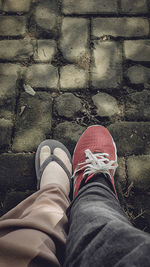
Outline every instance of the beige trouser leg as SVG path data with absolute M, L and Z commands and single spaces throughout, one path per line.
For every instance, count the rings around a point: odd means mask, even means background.
M 65 245 L 66 241 L 67 224 L 68 222 L 66 214 L 66 210 L 70 203 L 68 198 L 57 184 L 52 184 L 46 186 L 42 189 L 23 201 L 16 207 L 0 218 L 0 267 L 9 266 L 13 267 L 36 266 L 48 267 L 55 266 L 61 266 L 64 258 Z

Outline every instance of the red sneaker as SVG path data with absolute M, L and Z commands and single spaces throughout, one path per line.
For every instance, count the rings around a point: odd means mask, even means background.
M 90 179 L 97 173 L 101 173 L 109 175 L 116 197 L 117 199 L 117 195 L 114 183 L 114 179 L 115 171 L 118 166 L 117 161 L 117 151 L 115 143 L 112 137 L 107 129 L 102 126 L 94 125 L 87 128 L 80 138 L 75 148 L 73 156 L 73 166 L 74 190 L 74 194 L 73 199 L 77 195 L 82 179 L 86 183 Z

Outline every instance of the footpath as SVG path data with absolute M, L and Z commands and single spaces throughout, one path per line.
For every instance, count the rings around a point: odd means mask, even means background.
M 122 206 L 132 222 L 138 227 L 150 232 L 150 4 L 149 0 L 59 0 L 0 0 L 0 216 L 36 190 L 36 180 L 34 166 L 35 151 L 40 142 L 46 138 L 54 138 L 64 143 L 72 153 L 78 138 L 89 125 L 98 124 L 108 127 L 117 145 L 119 161 L 119 167 L 116 174 L 116 182 L 119 196 Z

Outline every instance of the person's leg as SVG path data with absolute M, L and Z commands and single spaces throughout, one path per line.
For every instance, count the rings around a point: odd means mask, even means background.
M 32 266 L 61 266 L 64 260 L 64 255 L 66 239 L 66 233 L 68 225 L 68 220 L 66 216 L 66 210 L 70 203 L 68 196 L 70 188 L 68 177 L 62 167 L 56 161 L 51 161 L 43 170 L 40 186 L 40 190 L 25 200 L 16 207 L 3 216 L 0 220 L 0 266 L 3 267 L 13 266 L 17 267 Z M 71 173 L 71 164 L 65 152 L 60 149 L 56 148 L 53 153 L 64 163 L 70 173 Z M 49 147 L 45 146 L 41 148 L 40 161 L 41 167 L 45 160 L 50 156 L 51 152 Z
M 89 160 L 89 157 L 87 160 L 90 165 L 89 172 L 91 169 L 91 164 L 96 169 L 98 164 L 100 168 L 100 173 L 92 176 L 89 180 L 87 177 L 83 178 L 83 172 L 80 165 L 80 169 L 75 178 L 75 193 L 76 195 L 71 205 L 68 210 L 69 226 L 70 224 L 66 247 L 66 258 L 64 266 L 69 267 L 91 266 L 95 267 L 102 266 L 109 266 L 107 267 L 116 266 L 150 266 L 150 259 L 149 255 L 150 247 L 150 235 L 139 230 L 133 227 L 122 210 L 116 196 L 116 193 L 114 187 L 113 177 L 110 177 L 104 173 L 105 168 L 93 159 Z M 98 145 L 99 147 L 99 151 L 108 153 L 108 147 L 105 138 L 107 135 L 107 131 L 104 131 L 104 137 L 98 130 L 98 140 L 95 135 L 95 141 L 88 143 L 88 138 L 86 139 L 87 134 L 83 135 L 84 139 L 79 140 L 79 144 L 76 149 L 74 155 L 74 162 L 76 161 L 76 156 L 78 156 L 79 163 L 85 162 L 85 159 L 80 161 L 81 154 L 83 153 L 84 149 L 83 140 L 88 149 L 91 145 L 91 150 L 98 152 Z M 109 150 L 110 160 L 116 161 L 111 152 Z M 94 136 L 96 131 L 96 127 L 91 135 Z M 84 164 L 86 171 L 89 165 Z M 78 166 L 74 163 L 74 170 Z M 113 143 L 110 139 L 109 143 Z M 105 151 L 102 150 L 104 146 Z M 112 166 L 108 164 L 109 168 Z
M 145 266 L 150 267 L 150 258 L 149 254 L 150 248 L 150 235 L 143 232 L 137 229 L 132 226 L 123 212 L 118 201 L 115 197 L 111 190 L 104 185 L 93 181 L 94 182 L 84 186 L 79 192 L 76 198 L 71 205 L 69 212 L 69 225 L 70 225 L 66 248 L 66 258 L 65 267 L 86 267 L 91 266 L 95 267 L 102 266 L 138 266 L 143 267 Z

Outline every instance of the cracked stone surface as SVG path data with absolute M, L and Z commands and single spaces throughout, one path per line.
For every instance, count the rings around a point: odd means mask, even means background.
M 1 16 L 0 19 L 0 36 L 16 36 L 25 35 L 26 31 L 26 18 L 24 16 L 20 17 L 16 16 Z
M 3 146 L 9 146 L 11 143 L 11 139 L 13 124 L 12 120 L 8 120 L 8 119 L 1 118 L 0 121 L 0 142 L 1 146 L 0 144 L 1 148 Z
M 58 5 L 57 0 L 53 0 L 49 1 L 49 0 L 42 1 L 40 0 L 37 5 L 34 12 L 34 19 L 37 27 L 38 27 L 37 31 L 41 36 L 42 32 L 46 34 L 46 33 L 52 35 L 57 33 L 57 28 L 58 10 Z
M 149 3 L 145 0 L 136 0 L 131 2 L 130 0 L 121 0 L 121 7 L 122 13 L 135 14 L 144 14 L 148 12 L 148 7 L 147 3 Z
M 54 138 L 58 140 L 64 144 L 68 147 L 70 152 L 72 153 L 73 151 L 74 146 L 75 148 L 76 143 L 78 140 L 80 136 L 84 131 L 86 128 L 77 124 L 78 123 L 68 122 L 67 121 L 59 124 L 58 124 L 54 130 Z
M 144 91 L 140 92 L 133 93 L 129 95 L 128 96 L 126 104 L 126 109 L 125 114 L 128 120 L 148 120 L 149 122 L 150 118 L 150 92 L 147 90 L 142 90 Z
M 15 111 L 16 99 L 18 95 L 18 88 L 17 81 L 19 77 L 20 72 L 20 68 L 19 65 L 13 64 L 4 64 L 0 63 L 0 118 L 3 119 L 1 118 L 8 120 L 13 120 L 14 118 Z
M 138 85 L 139 84 L 143 84 L 143 85 L 145 88 L 150 87 L 150 68 L 145 67 L 141 65 L 137 65 L 130 67 L 127 71 L 127 76 L 131 83 L 134 84 Z
M 3 165 L 3 169 L 0 170 L 1 180 L 1 185 L 5 188 L 10 188 L 12 185 L 12 188 L 17 188 L 18 190 L 29 189 L 33 189 L 35 184 L 36 184 L 35 172 L 32 164 L 34 163 L 34 154 L 30 153 L 26 154 L 20 153 L 14 154 L 16 153 L 4 153 L 0 155 L 0 159 Z M 12 171 L 14 164 L 16 166 L 13 173 Z
M 2 5 L 2 11 L 11 12 L 28 12 L 30 7 L 31 1 L 32 0 L 25 0 L 27 1 L 21 0 L 7 0 L 3 1 L 4 3 Z
M 150 187 L 150 181 L 149 177 L 150 167 L 150 155 L 143 155 L 139 156 L 133 156 L 128 158 L 127 165 L 129 180 L 131 184 L 133 182 L 134 184 L 137 188 L 146 189 Z
M 71 93 L 65 93 L 57 98 L 56 99 L 55 104 L 55 108 L 59 115 L 67 118 L 71 118 L 77 114 L 77 112 L 81 111 L 82 107 L 82 106 L 80 98 L 77 97 Z
M 97 114 L 102 117 L 108 116 L 109 117 L 116 115 L 120 113 L 117 102 L 117 100 L 113 97 L 108 94 L 104 93 L 99 93 L 95 95 L 92 98 L 93 101 L 95 106 L 97 107 Z
M 18 117 L 14 139 L 12 149 L 16 152 L 20 152 L 24 151 L 26 152 L 35 151 L 35 150 L 40 143 L 42 141 L 46 138 L 46 134 L 50 134 L 49 133 L 51 129 L 51 124 L 52 116 L 51 118 L 52 108 L 52 103 L 51 96 L 47 93 L 43 92 L 43 93 L 39 92 L 34 96 L 32 96 L 24 92 L 21 96 L 19 105 L 18 110 Z
M 84 57 L 85 57 L 88 52 L 88 20 L 83 18 L 64 18 L 62 22 L 62 35 L 60 41 L 60 47 L 64 57 L 71 62 L 77 62 Z M 71 35 L 70 33 L 71 31 Z
M 88 80 L 88 73 L 87 71 L 82 69 L 75 65 L 67 65 L 63 67 L 62 67 L 60 71 L 60 87 L 62 90 L 69 89 L 75 90 L 88 87 L 87 86 Z
M 128 40 L 124 42 L 124 48 L 126 60 L 127 59 L 135 61 L 141 61 L 146 62 L 150 61 L 150 40 Z
M 58 78 L 58 73 L 57 68 L 50 64 L 34 64 L 26 69 L 25 76 L 25 83 L 30 85 L 31 87 L 40 88 L 55 89 L 57 88 Z
M 108 127 L 108 129 L 111 133 L 117 145 L 118 153 L 119 156 L 122 156 L 134 154 L 136 155 L 143 154 L 150 154 L 150 122 L 118 122 L 114 124 L 113 124 Z
M 92 76 L 92 83 L 93 87 L 106 89 L 113 88 L 117 88 L 120 86 L 122 79 L 122 60 L 121 49 L 117 42 L 112 41 L 112 42 L 107 41 L 105 42 L 96 41 L 94 44 L 93 55 L 93 60 L 91 76 Z
M 131 220 L 138 227 L 150 232 L 150 214 L 148 210 L 150 206 L 149 195 L 150 189 L 149 178 L 150 136 L 150 30 L 149 18 L 150 6 L 148 0 L 85 0 L 8 0 L 0 1 L 0 161 L 3 166 L 0 170 L 0 214 L 4 213 L 30 194 L 36 190 L 36 180 L 34 166 L 34 158 L 36 149 L 40 142 L 47 138 L 54 138 L 63 142 L 72 154 L 77 141 L 84 130 L 92 124 L 103 125 L 109 129 L 117 146 L 119 167 L 116 173 L 116 186 L 121 204 Z M 144 214 L 140 215 L 142 209 Z
M 97 18 L 92 20 L 92 35 L 95 37 L 101 37 L 105 35 L 108 35 L 116 37 L 120 36 L 121 37 L 144 37 L 149 35 L 149 23 L 148 19 L 142 18 L 129 18 L 123 17 L 121 18 Z M 122 25 L 121 27 L 119 26 Z M 139 25 L 138 27 L 136 26 Z
M 38 40 L 37 46 L 37 50 L 35 51 L 34 58 L 35 62 L 45 62 L 43 63 L 51 62 L 53 59 L 56 52 L 56 42 L 53 40 Z
M 0 60 L 15 61 L 21 61 L 29 59 L 33 54 L 33 47 L 30 41 L 23 39 L 25 40 L 0 40 Z
M 80 14 L 97 13 L 117 13 L 118 8 L 117 7 L 117 0 L 104 0 L 106 1 L 100 0 L 92 0 L 94 1 L 87 0 L 86 2 L 83 0 L 75 0 L 77 1 L 71 0 L 63 0 L 63 10 L 64 14 Z

